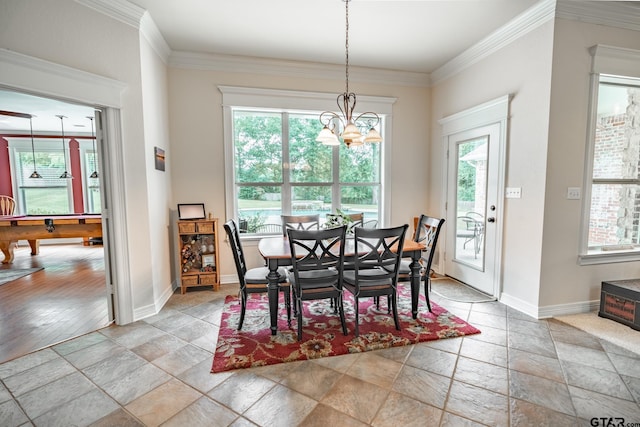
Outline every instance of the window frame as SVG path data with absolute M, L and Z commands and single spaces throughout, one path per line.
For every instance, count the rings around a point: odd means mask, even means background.
M 582 208 L 581 229 L 578 260 L 578 265 L 588 265 L 636 261 L 640 260 L 640 246 L 638 245 L 633 249 L 626 249 L 605 251 L 600 248 L 589 248 L 590 215 L 593 185 L 610 182 L 613 180 L 593 178 L 598 103 L 598 99 L 600 83 L 613 80 L 622 82 L 626 79 L 640 79 L 640 51 L 631 49 L 600 45 L 596 45 L 589 49 L 592 58 L 587 133 L 584 180 L 583 185 L 584 190 Z M 637 181 L 633 179 L 615 179 L 619 183 L 627 183 Z
M 226 204 L 226 218 L 234 218 L 237 207 L 235 167 L 233 132 L 233 109 L 264 111 L 271 111 L 279 113 L 295 113 L 331 111 L 337 111 L 336 94 L 300 91 L 266 89 L 229 86 L 217 86 L 222 94 L 224 151 Z M 389 204 L 390 196 L 387 183 L 390 178 L 390 170 L 392 123 L 391 117 L 394 103 L 397 98 L 389 97 L 358 96 L 358 112 L 374 111 L 385 121 L 382 130 L 383 141 L 380 149 L 381 163 L 380 177 L 381 197 L 379 216 L 379 222 L 384 225 L 390 213 L 390 208 Z M 259 240 L 261 236 L 252 234 L 240 237 L 249 240 Z

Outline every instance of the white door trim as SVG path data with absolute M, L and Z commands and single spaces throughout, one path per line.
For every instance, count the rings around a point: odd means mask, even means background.
M 499 298 L 502 287 L 502 251 L 504 220 L 503 216 L 504 210 L 504 200 L 506 161 L 506 152 L 508 128 L 509 106 L 512 95 L 509 94 L 443 118 L 437 122 L 442 126 L 443 161 L 442 196 L 441 204 L 443 208 L 442 213 L 443 218 L 447 216 L 446 208 L 449 189 L 447 176 L 448 172 L 448 166 L 447 151 L 449 139 L 452 135 L 468 130 L 495 124 L 500 124 L 499 138 L 500 142 L 500 147 L 498 163 L 498 184 L 495 215 L 498 220 L 495 229 L 495 247 L 485 249 L 493 251 L 493 258 L 495 262 L 493 268 L 493 296 Z M 441 266 L 447 265 L 442 261 Z M 448 232 L 448 226 L 444 232 Z

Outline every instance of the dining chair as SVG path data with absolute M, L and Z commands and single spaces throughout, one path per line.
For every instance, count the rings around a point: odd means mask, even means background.
M 346 225 L 334 228 L 319 230 L 299 230 L 291 229 L 287 230 L 291 254 L 290 280 L 294 301 L 295 312 L 297 316 L 297 333 L 298 341 L 302 341 L 303 321 L 303 301 L 326 299 L 332 301 L 339 315 L 344 335 L 347 335 L 342 296 L 343 292 L 343 267 L 345 244 Z
M 306 230 L 319 229 L 320 221 L 320 214 L 313 214 L 311 215 L 281 215 L 283 236 L 287 237 L 287 229 Z
M 360 298 L 388 296 L 392 311 L 396 329 L 400 330 L 397 308 L 397 288 L 398 274 L 406 232 L 408 228 L 407 224 L 397 227 L 373 229 L 358 227 L 354 230 L 355 247 L 354 266 L 353 270 L 345 270 L 343 274 L 344 288 L 353 294 L 354 300 L 355 322 L 355 336 L 359 337 L 359 313 L 358 302 Z
M 436 218 L 421 214 L 416 225 L 413 240 L 424 244 L 426 248 L 422 251 L 420 260 L 421 268 L 421 278 L 425 283 L 425 298 L 429 312 L 431 312 L 429 293 L 431 281 L 431 267 L 436 250 L 436 246 L 441 229 L 445 221 L 445 218 Z M 400 264 L 398 278 L 398 282 L 406 282 L 411 280 L 411 271 L 410 266 L 411 260 L 405 260 L 403 259 Z
M 234 220 L 229 220 L 224 225 L 233 254 L 240 287 L 239 295 L 241 304 L 241 312 L 238 326 L 238 330 L 241 330 L 245 316 L 247 301 L 251 293 L 266 293 L 268 290 L 268 282 L 266 277 L 269 272 L 268 267 L 258 267 L 248 269 L 246 263 L 237 225 Z M 279 288 L 284 294 L 288 322 L 291 326 L 290 284 L 288 282 L 286 269 L 282 267 L 278 269 L 279 281 Z
M 0 195 L 0 216 L 9 216 L 14 215 L 15 211 L 15 207 L 16 205 L 15 201 L 12 197 L 5 195 Z
M 466 245 L 471 242 L 473 242 L 474 259 L 476 258 L 480 250 L 482 241 L 484 227 L 484 223 L 470 216 L 465 215 L 457 217 L 456 237 L 464 239 L 463 245 L 463 249 L 466 249 Z

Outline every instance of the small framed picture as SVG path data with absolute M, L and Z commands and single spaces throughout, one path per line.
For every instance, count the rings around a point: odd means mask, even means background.
M 215 259 L 213 254 L 209 254 L 207 255 L 202 255 L 202 266 L 205 267 L 210 266 L 214 266 L 214 259 Z
M 165 150 L 158 147 L 154 147 L 154 151 L 155 167 L 156 170 L 165 171 Z

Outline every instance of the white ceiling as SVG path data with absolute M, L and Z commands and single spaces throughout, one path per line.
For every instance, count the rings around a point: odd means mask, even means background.
M 194 52 L 335 64 L 345 64 L 345 2 L 341 0 L 138 0 L 127 0 L 131 3 L 147 10 L 172 51 Z M 354 66 L 423 73 L 429 74 L 460 54 L 535 4 L 539 0 L 350 0 L 349 5 L 349 63 Z M 94 113 L 92 109 L 0 90 L 0 110 L 15 111 L 34 115 L 33 121 L 34 131 L 60 131 L 60 121 L 55 115 L 65 114 L 65 132 L 90 132 L 90 121 L 85 117 Z M 29 130 L 29 120 L 0 115 L 0 130 Z

